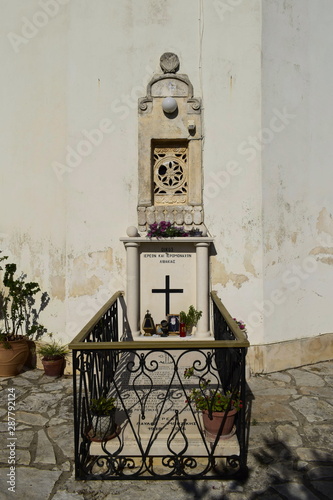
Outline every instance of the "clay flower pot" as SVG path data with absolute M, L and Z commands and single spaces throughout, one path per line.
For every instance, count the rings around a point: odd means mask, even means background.
M 64 371 L 65 365 L 65 360 L 62 356 L 60 358 L 52 360 L 47 360 L 43 358 L 41 359 L 44 369 L 44 371 L 45 375 L 53 377 L 58 377 L 62 376 Z
M 210 436 L 216 436 L 218 434 L 220 427 L 225 415 L 225 412 L 215 412 L 217 411 L 212 412 L 212 419 L 209 418 L 209 414 L 207 410 L 202 410 L 203 418 L 203 424 L 206 431 Z M 238 410 L 232 408 L 228 413 L 225 421 L 223 426 L 221 436 L 229 435 L 232 431 L 236 414 Z
M 23 339 L 19 340 L 8 341 L 10 348 L 6 348 L 0 344 L 0 376 L 5 377 L 15 376 L 19 374 L 24 366 L 29 354 L 29 347 L 27 341 Z

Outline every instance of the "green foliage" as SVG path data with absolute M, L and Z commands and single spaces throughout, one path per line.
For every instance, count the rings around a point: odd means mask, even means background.
M 202 311 L 198 311 L 193 307 L 195 306 L 191 305 L 187 314 L 183 311 L 180 312 L 180 322 L 184 323 L 187 327 L 191 327 L 196 326 L 198 322 L 202 315 Z
M 97 399 L 92 399 L 91 402 L 90 406 L 91 412 L 95 415 L 102 416 L 106 416 L 111 414 L 116 408 L 116 398 L 112 397 L 107 398 L 103 396 L 102 396 Z
M 46 292 L 42 293 L 39 308 L 34 307 L 36 302 L 35 297 L 41 290 L 37 282 L 26 282 L 26 275 L 22 274 L 16 278 L 17 265 L 13 263 L 7 263 L 5 267 L 3 278 L 3 290 L 0 290 L 0 320 L 3 324 L 0 328 L 0 342 L 7 347 L 6 342 L 20 338 L 20 336 L 26 336 L 33 340 L 37 340 L 47 331 L 38 321 L 41 311 L 45 309 L 49 302 L 49 297 Z M 6 260 L 8 256 L 1 256 L 0 262 Z M 3 271 L 3 269 L 0 264 L 0 270 Z
M 65 345 L 60 344 L 54 340 L 53 341 L 40 346 L 37 351 L 39 355 L 43 356 L 44 360 L 55 360 L 61 358 L 65 358 L 69 351 Z
M 226 391 L 225 393 L 217 387 L 210 387 L 211 381 L 198 376 L 194 374 L 194 366 L 185 370 L 184 375 L 187 379 L 193 376 L 197 377 L 199 380 L 198 388 L 193 388 L 191 391 L 187 402 L 193 402 L 197 410 L 201 411 L 206 410 L 214 412 L 224 412 L 227 410 L 236 409 L 238 412 L 242 406 L 242 402 L 239 397 L 239 394 L 235 395 L 230 391 Z

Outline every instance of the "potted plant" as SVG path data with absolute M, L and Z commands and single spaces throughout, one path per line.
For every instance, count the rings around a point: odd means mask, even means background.
M 65 366 L 65 359 L 69 351 L 65 345 L 62 345 L 54 340 L 50 342 L 39 346 L 38 351 L 37 351 L 39 355 L 43 356 L 41 360 L 44 368 L 44 373 L 48 376 L 59 377 L 63 374 Z M 52 334 L 49 335 L 52 337 Z
M 90 404 L 91 422 L 90 429 L 88 433 L 88 436 L 91 441 L 98 441 L 96 442 L 106 441 L 113 438 L 117 433 L 117 425 L 115 421 L 115 413 L 117 408 L 116 403 L 116 398 L 101 396 L 96 399 L 92 399 Z
M 193 327 L 197 325 L 198 322 L 202 315 L 202 311 L 199 311 L 195 309 L 193 305 L 189 306 L 188 314 L 183 311 L 180 312 L 180 323 L 185 325 L 186 333 L 189 334 L 191 333 Z
M 215 439 L 222 425 L 221 436 L 231 435 L 234 424 L 235 416 L 242 406 L 242 402 L 239 397 L 239 393 L 235 394 L 230 391 L 225 392 L 219 388 L 219 384 L 212 386 L 211 381 L 194 374 L 194 366 L 185 370 L 184 375 L 187 379 L 195 375 L 199 380 L 199 384 L 198 388 L 193 388 L 189 394 L 187 402 L 193 402 L 197 411 L 202 411 L 203 423 L 207 436 Z
M 29 355 L 29 346 L 28 341 L 34 341 L 39 339 L 47 330 L 38 321 L 40 312 L 47 306 L 49 299 L 47 293 L 42 293 L 39 309 L 35 308 L 35 296 L 40 290 L 38 283 L 34 282 L 26 282 L 26 275 L 15 276 L 17 268 L 16 264 L 12 263 L 6 263 L 3 277 L 3 290 L 0 291 L 0 376 L 12 376 L 16 375 L 20 372 L 27 360 Z M 6 256 L 0 257 L 0 262 L 6 260 Z M 0 271 L 4 270 L 0 265 Z

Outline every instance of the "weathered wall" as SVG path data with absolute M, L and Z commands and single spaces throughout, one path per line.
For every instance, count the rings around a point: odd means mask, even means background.
M 333 324 L 330 312 L 332 296 L 333 264 L 333 199 L 332 194 L 333 172 L 331 165 L 331 134 L 333 122 L 331 108 L 331 91 L 333 83 L 333 73 L 331 65 L 327 64 L 332 50 L 333 38 L 330 21 L 333 11 L 333 4 L 328 0 L 314 1 L 292 0 L 285 2 L 266 0 L 263 4 L 262 124 L 263 130 L 267 129 L 262 154 L 264 253 L 264 303 L 263 312 L 266 343 L 313 336 L 333 331 Z M 283 115 L 283 119 L 275 123 L 271 119 L 277 111 Z
M 205 223 L 215 242 L 217 255 L 212 257 L 212 284 L 231 313 L 246 322 L 251 343 L 261 344 L 312 336 L 331 331 L 329 285 L 332 278 L 332 198 L 328 192 L 332 184 L 328 138 L 332 120 L 329 106 L 332 72 L 327 62 L 332 41 L 328 20 L 333 9 L 330 1 L 281 0 L 181 0 L 121 0 L 30 0 L 2 1 L 2 92 L 1 175 L 2 247 L 32 279 L 37 279 L 52 298 L 44 323 L 64 339 L 72 338 L 114 291 L 125 287 L 125 251 L 119 239 L 130 225 L 136 225 L 138 151 L 137 146 L 137 99 L 146 94 L 146 86 L 152 75 L 159 70 L 159 58 L 166 50 L 177 53 L 181 62 L 180 72 L 187 73 L 193 84 L 195 96 L 203 98 L 204 140 L 203 162 Z M 297 276 L 298 269 L 308 277 Z
M 203 41 L 202 74 L 202 88 L 204 104 L 204 204 L 207 227 L 214 237 L 217 255 L 212 258 L 212 285 L 234 317 L 246 320 L 252 311 L 252 303 L 253 297 L 262 302 L 262 254 L 261 157 L 259 153 L 250 163 L 246 155 L 248 138 L 257 135 L 261 125 L 261 1 L 247 2 L 213 2 L 215 9 L 204 2 L 205 26 Z M 249 331 L 251 341 L 258 342 L 264 341 L 262 324 Z

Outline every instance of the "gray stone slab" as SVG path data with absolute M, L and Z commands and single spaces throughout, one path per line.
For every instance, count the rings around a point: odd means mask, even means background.
M 313 387 L 319 387 L 325 385 L 323 378 L 316 374 L 303 369 L 294 369 L 292 370 L 288 370 L 288 373 L 292 376 L 293 376 L 296 382 L 296 385 L 302 387 L 306 386 Z
M 65 456 L 72 459 L 74 455 L 74 438 L 73 427 L 66 425 L 58 425 L 60 426 L 52 427 L 48 428 L 47 433 L 50 439 L 56 443 L 61 449 Z
M 43 390 L 47 392 L 56 391 L 62 391 L 64 388 L 64 386 L 62 382 L 60 381 L 58 382 L 54 382 L 49 384 L 45 384 L 43 387 Z
M 268 379 L 270 380 L 282 382 L 289 384 L 291 381 L 291 377 L 289 374 L 282 372 L 276 372 L 268 375 Z
M 251 417 L 259 422 L 292 422 L 297 420 L 297 418 L 293 411 L 288 407 L 288 397 L 281 396 L 277 396 L 273 398 L 268 398 L 270 397 L 260 395 L 255 397 L 255 399 L 252 403 L 252 408 Z
M 274 383 L 272 384 L 272 380 L 269 379 L 268 376 L 264 376 L 260 376 L 252 377 L 248 382 L 249 387 L 251 391 L 255 394 L 261 394 L 261 391 L 272 388 L 273 385 L 274 388 Z
M 85 497 L 82 495 L 78 493 L 69 493 L 66 491 L 58 491 L 54 496 L 52 500 L 85 500 Z
M 249 450 L 261 446 L 265 439 L 272 440 L 273 440 L 273 433 L 270 426 L 266 424 L 260 424 L 256 425 L 250 425 Z
M 37 449 L 34 462 L 41 464 L 56 464 L 56 459 L 52 444 L 51 443 L 46 435 L 44 430 L 42 429 L 38 431 Z
M 20 402 L 19 406 L 20 410 L 27 411 L 42 413 L 46 413 L 49 409 L 56 405 L 64 397 L 60 391 L 56 393 L 40 393 L 37 397 L 36 394 L 32 394 L 24 399 L 24 400 Z
M 8 431 L 8 424 L 7 419 L 6 421 L 0 422 L 0 433 L 7 433 Z M 7 415 L 7 410 L 6 413 Z
M 26 391 L 25 390 L 21 388 L 19 389 L 15 387 L 12 385 L 10 385 L 2 391 L 0 393 L 0 405 L 3 407 L 7 408 L 8 406 L 8 398 L 9 394 L 15 394 L 15 399 L 14 399 L 17 403 L 17 399 L 23 395 Z M 8 391 L 9 387 L 11 389 L 15 389 L 15 393 L 10 392 Z
M 332 387 L 333 385 L 333 374 L 331 377 L 331 375 L 329 376 L 325 376 L 324 379 L 327 384 Z
M 31 413 L 23 411 L 17 411 L 16 414 L 16 421 L 19 422 L 31 425 L 38 426 L 43 426 L 48 422 L 48 418 L 44 417 L 41 415 L 37 413 Z
M 307 395 L 315 397 L 320 397 L 326 399 L 331 399 L 332 397 L 333 391 L 332 387 L 324 386 L 322 387 L 300 387 L 299 389 L 299 393 L 303 395 Z
M 322 423 L 315 425 L 308 425 L 310 424 L 304 426 L 304 433 L 309 442 L 309 445 L 312 446 L 315 454 L 317 449 L 321 449 L 324 451 L 328 450 L 331 454 L 331 461 L 332 459 L 333 439 L 332 426 L 331 424 Z
M 297 454 L 300 459 L 303 460 L 310 462 L 316 461 L 320 462 L 331 461 L 332 459 L 332 453 L 328 453 L 327 451 L 323 451 L 317 448 L 298 448 L 297 450 Z
M 294 408 L 304 416 L 308 422 L 321 422 L 333 419 L 333 406 L 324 401 L 317 398 L 311 397 L 302 397 L 299 399 L 291 402 L 290 405 Z
M 31 430 L 24 430 L 19 431 L 17 430 L 15 434 L 15 436 L 17 439 L 17 447 L 22 448 L 26 448 L 30 446 L 35 433 Z
M 30 453 L 28 450 L 24 450 L 16 448 L 15 451 L 15 465 L 29 465 L 30 463 L 31 458 Z M 3 445 L 0 449 L 0 463 L 2 464 L 6 464 L 6 468 L 8 467 L 9 451 L 7 450 L 9 449 L 4 446 Z
M 277 492 L 290 500 L 318 500 L 318 497 L 315 495 L 305 486 L 303 484 L 290 482 L 290 483 L 281 484 L 272 486 Z
M 16 465 L 29 465 L 31 461 L 31 455 L 29 451 L 29 450 L 16 449 Z
M 327 498 L 333 498 L 333 481 L 314 481 L 310 483 L 315 489 L 324 495 L 326 495 Z
M 276 430 L 279 441 L 280 440 L 288 446 L 294 447 L 301 446 L 302 446 L 303 442 L 302 437 L 300 436 L 298 432 L 298 428 L 295 426 L 287 424 L 283 425 L 277 426 Z
M 333 466 L 318 466 L 320 467 L 315 467 L 308 472 L 308 476 L 311 480 L 324 479 L 332 479 L 333 477 Z
M 16 477 L 16 495 L 12 498 L 20 498 L 26 500 L 44 500 L 48 499 L 55 483 L 59 479 L 61 472 L 59 471 L 40 470 L 29 467 L 18 467 Z M 6 479 L 0 475 L 0 479 L 1 491 L 7 491 L 7 486 L 5 483 Z
M 255 496 L 256 500 L 281 500 L 281 496 L 276 493 L 272 492 L 270 489 L 266 492 L 262 493 L 258 495 Z M 245 497 L 241 500 L 247 500 Z
M 50 419 L 48 425 L 50 427 L 52 427 L 63 424 L 68 424 L 68 419 L 65 419 L 58 416 Z
M 13 380 L 13 384 L 12 386 L 16 388 L 19 387 L 23 387 L 27 390 L 34 385 L 34 380 L 32 379 L 30 380 L 24 377 L 20 378 L 21 377 L 18 377 Z
M 19 376 L 27 379 L 38 380 L 43 374 L 43 370 L 35 369 L 33 370 L 29 370 L 21 373 Z
M 332 374 L 333 376 L 333 365 L 332 361 L 326 361 L 328 362 L 323 362 L 312 365 L 304 366 L 303 369 L 321 375 L 328 374 Z

